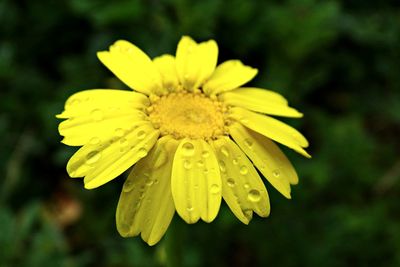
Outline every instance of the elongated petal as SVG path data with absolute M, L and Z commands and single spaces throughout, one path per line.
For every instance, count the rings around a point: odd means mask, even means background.
M 247 127 L 288 147 L 292 149 L 306 157 L 311 157 L 302 147 L 308 147 L 308 142 L 302 134 L 295 129 L 288 125 L 273 118 L 268 116 L 255 113 L 239 107 L 230 108 L 231 112 L 230 117 L 231 117 Z
M 166 54 L 161 56 L 160 56 L 153 59 L 153 61 L 160 73 L 162 77 L 163 83 L 164 88 L 171 92 L 177 90 L 179 84 L 179 80 L 178 75 L 176 69 L 175 57 L 171 55 Z
M 112 45 L 109 51 L 98 52 L 97 55 L 100 61 L 122 81 L 131 88 L 146 95 L 155 94 L 162 94 L 167 92 L 162 86 L 162 79 L 160 74 L 150 58 L 141 50 L 139 48 L 127 41 L 119 40 Z
M 239 146 L 251 160 L 257 168 L 270 183 L 282 194 L 286 197 L 290 199 L 290 184 L 298 184 L 298 177 L 296 172 L 291 163 L 282 152 L 277 145 L 267 138 L 246 128 L 238 123 L 234 123 L 229 128 L 230 134 L 235 141 Z
M 267 90 L 252 88 L 247 89 L 243 88 L 239 88 L 239 89 L 224 93 L 219 95 L 219 99 L 223 101 L 226 105 L 237 106 L 242 107 L 250 110 L 267 114 L 280 116 L 291 117 L 301 117 L 304 115 L 295 109 L 287 106 L 287 102 L 283 97 L 278 94 L 271 91 Z
M 268 102 L 272 102 L 276 104 L 288 105 L 288 101 L 281 95 L 275 92 L 270 90 L 252 87 L 241 87 L 239 88 L 230 92 L 235 93 L 237 93 L 244 97 L 251 98 L 252 100 L 256 100 L 260 99 L 264 100 Z
M 60 135 L 64 136 L 63 143 L 73 146 L 80 146 L 90 142 L 96 143 L 97 141 L 108 139 L 115 135 L 119 135 L 122 130 L 128 125 L 129 126 L 143 122 L 146 116 L 142 111 L 149 105 L 149 101 L 147 97 L 141 94 L 130 91 L 99 89 L 93 89 L 80 92 L 73 95 L 66 101 L 65 110 L 56 117 L 63 118 L 69 119 L 59 123 L 59 129 Z
M 211 75 L 214 71 L 217 63 L 218 53 L 218 47 L 215 41 L 211 40 L 198 44 L 188 36 L 184 36 L 179 42 L 176 53 L 176 64 L 178 76 L 181 83 L 184 88 L 190 91 L 192 91 L 202 85 Z
M 171 190 L 171 173 L 173 157 L 179 141 L 177 141 L 168 136 L 160 138 L 146 158 L 139 161 L 133 168 L 129 176 L 124 184 L 118 204 L 116 215 L 117 228 L 120 234 L 125 237 L 130 236 L 137 236 L 140 232 L 142 237 L 149 245 L 153 245 L 159 241 L 166 231 L 173 217 L 175 210 Z
M 221 179 L 217 159 L 212 149 L 208 143 L 201 139 L 193 140 L 185 138 L 181 142 L 175 154 L 172 172 L 172 193 L 177 212 L 187 223 L 196 223 L 200 218 L 206 222 L 210 222 L 215 219 L 219 209 L 221 200 Z
M 154 129 L 149 123 L 137 126 L 135 126 L 108 140 L 101 140 L 95 144 L 89 143 L 85 145 L 81 148 L 72 156 L 67 165 L 67 171 L 71 177 L 80 177 L 85 176 L 85 188 L 90 189 L 100 186 L 116 177 L 125 171 L 140 159 L 145 157 L 156 141 L 159 135 L 159 131 Z
M 242 62 L 238 60 L 229 60 L 224 62 L 217 67 L 212 75 L 206 83 L 204 84 L 203 89 L 206 94 L 218 94 L 227 91 L 235 89 L 246 83 L 254 78 L 257 74 L 258 70 L 242 64 Z
M 270 214 L 270 206 L 268 194 L 264 184 L 250 161 L 247 157 L 233 141 L 228 137 L 222 137 L 213 142 L 213 146 L 219 161 L 222 181 L 222 196 L 232 211 L 240 221 L 246 224 L 251 220 L 253 211 L 255 211 L 259 216 L 266 217 Z

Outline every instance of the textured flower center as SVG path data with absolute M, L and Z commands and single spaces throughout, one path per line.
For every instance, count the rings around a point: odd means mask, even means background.
M 225 133 L 225 124 L 224 115 L 226 111 L 226 107 L 220 102 L 210 98 L 199 92 L 193 93 L 182 91 L 177 93 L 171 93 L 164 96 L 151 98 L 152 104 L 148 109 L 150 119 L 154 126 L 160 130 L 162 135 L 172 135 L 178 139 L 186 137 L 195 138 L 214 139 Z

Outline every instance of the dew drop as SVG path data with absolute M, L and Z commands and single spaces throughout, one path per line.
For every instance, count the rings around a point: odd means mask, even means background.
M 88 153 L 86 157 L 86 163 L 89 164 L 93 164 L 98 161 L 101 157 L 101 153 L 97 151 L 92 151 Z
M 100 138 L 96 137 L 94 137 L 90 139 L 89 143 L 93 145 L 96 145 L 100 143 Z
M 118 137 L 122 137 L 124 134 L 124 130 L 122 128 L 119 128 L 115 129 L 115 135 Z
M 79 99 L 76 98 L 72 99 L 70 102 L 69 100 L 68 106 L 74 106 L 80 103 L 81 101 Z
M 190 169 L 192 167 L 192 163 L 188 160 L 184 160 L 183 165 L 184 168 L 186 169 Z
M 103 112 L 99 109 L 94 109 L 91 113 L 92 119 L 95 121 L 99 121 L 103 120 L 104 116 Z
M 274 176 L 278 178 L 280 175 L 280 171 L 278 170 L 274 170 L 273 173 Z
M 164 152 L 159 153 L 158 157 L 155 160 L 153 165 L 154 169 L 157 169 L 162 166 L 167 162 L 168 156 L 167 158 L 167 153 L 163 151 Z
M 133 187 L 134 189 L 134 184 L 131 180 L 127 180 L 124 184 L 123 186 L 123 190 L 124 192 L 128 192 L 132 191 Z
M 143 148 L 140 148 L 138 152 L 138 156 L 142 158 L 146 156 L 148 152 L 147 149 Z
M 145 138 L 146 134 L 147 133 L 143 130 L 142 130 L 138 132 L 137 135 L 138 139 L 142 140 L 143 139 Z
M 246 183 L 242 186 L 246 189 L 248 189 L 250 187 L 248 183 Z
M 121 146 L 126 146 L 128 143 L 126 138 L 121 138 L 120 141 L 119 140 Z
M 227 181 L 228 186 L 233 187 L 235 186 L 235 182 L 232 178 L 228 178 Z
M 182 154 L 186 156 L 191 156 L 193 155 L 195 151 L 194 146 L 193 144 L 189 142 L 185 142 L 182 146 Z
M 242 211 L 244 212 L 243 213 L 245 216 L 246 217 L 250 220 L 252 217 L 253 213 L 251 209 L 246 209 Z
M 205 158 L 209 157 L 210 154 L 209 151 L 206 150 L 202 152 L 202 157 Z
M 221 172 L 226 172 L 226 166 L 224 161 L 220 160 L 219 163 L 219 165 Z
M 149 179 L 146 181 L 146 185 L 149 186 L 153 185 L 154 181 L 151 179 Z
M 237 158 L 233 159 L 232 161 L 234 165 L 238 165 L 239 162 Z
M 204 164 L 203 160 L 198 160 L 197 163 L 198 168 L 199 167 L 203 167 L 204 165 Z
M 243 117 L 241 119 L 240 117 L 240 122 L 244 124 L 247 124 L 249 121 L 247 118 Z
M 212 184 L 214 185 L 211 185 L 210 191 L 212 194 L 216 194 L 220 192 L 220 186 L 216 184 Z
M 248 201 L 249 200 L 252 202 L 259 202 L 261 198 L 260 192 L 258 190 L 254 189 L 250 190 L 247 197 L 248 197 Z
M 159 180 L 155 179 L 154 182 L 155 185 L 159 183 Z
M 221 152 L 224 156 L 229 157 L 229 153 L 228 149 L 224 146 L 223 145 L 220 149 Z
M 248 172 L 248 168 L 247 167 L 243 165 L 243 166 L 240 167 L 240 172 L 242 175 L 246 175 Z
M 248 138 L 247 137 L 244 141 L 246 145 L 250 148 L 252 147 L 253 143 L 254 142 L 250 139 Z
M 191 212 L 195 209 L 191 206 L 189 206 L 186 208 L 188 212 Z

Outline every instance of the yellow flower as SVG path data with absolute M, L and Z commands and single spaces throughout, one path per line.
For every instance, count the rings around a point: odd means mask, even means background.
M 185 36 L 179 42 L 175 56 L 163 55 L 152 60 L 142 51 L 131 43 L 121 40 L 114 43 L 109 50 L 97 53 L 101 62 L 134 91 L 96 89 L 79 92 L 71 96 L 66 102 L 65 109 L 57 118 L 68 119 L 60 123 L 59 132 L 64 138 L 62 142 L 71 146 L 83 146 L 68 160 L 67 171 L 71 177 L 84 177 L 85 188 L 91 189 L 102 185 L 115 178 L 132 166 L 130 174 L 124 184 L 118 205 L 116 216 L 117 227 L 122 237 L 140 235 L 150 245 L 157 243 L 166 232 L 175 211 L 188 223 L 194 223 L 201 219 L 210 223 L 217 216 L 222 198 L 240 221 L 248 225 L 254 212 L 263 217 L 269 216 L 270 206 L 267 191 L 256 169 L 286 198 L 290 198 L 290 184 L 298 184 L 298 177 L 292 165 L 273 141 L 280 143 L 305 156 L 310 157 L 304 149 L 309 144 L 303 135 L 293 128 L 269 116 L 302 117 L 301 113 L 289 106 L 285 98 L 274 92 L 268 90 L 241 86 L 251 80 L 257 73 L 257 69 L 244 65 L 238 60 L 228 60 L 217 66 L 218 47 L 214 40 L 198 43 Z

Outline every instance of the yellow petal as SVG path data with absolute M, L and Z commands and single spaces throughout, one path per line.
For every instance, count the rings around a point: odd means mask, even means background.
M 139 161 L 133 168 L 129 176 L 124 184 L 118 204 L 116 215 L 117 228 L 120 234 L 125 237 L 130 236 L 135 236 L 141 233 L 142 238 L 150 245 L 156 244 L 162 237 L 165 233 L 173 217 L 175 210 L 171 190 L 171 175 L 172 163 L 174 155 L 178 142 L 170 137 L 166 136 L 159 139 L 146 158 Z
M 232 211 L 240 221 L 246 224 L 251 220 L 253 211 L 255 211 L 259 216 L 266 217 L 270 214 L 270 206 L 268 194 L 264 184 L 263 183 L 253 165 L 247 157 L 233 141 L 228 137 L 221 137 L 213 142 L 213 147 L 216 152 L 217 157 L 219 161 L 222 181 L 222 196 Z
M 229 128 L 230 134 L 234 140 L 251 160 L 257 168 L 270 183 L 281 193 L 286 197 L 290 199 L 290 184 L 298 184 L 298 177 L 296 172 L 291 163 L 281 151 L 277 145 L 267 138 L 244 127 L 238 123 L 234 123 Z
M 109 51 L 98 52 L 97 55 L 100 61 L 122 81 L 131 88 L 146 95 L 155 94 L 162 94 L 167 92 L 162 86 L 162 79 L 160 74 L 150 58 L 141 50 L 139 48 L 127 41 L 120 40 L 111 45 Z
M 147 97 L 141 94 L 129 91 L 96 89 L 79 92 L 73 95 L 66 101 L 65 110 L 56 117 L 60 118 L 65 118 L 69 119 L 60 123 L 59 128 L 60 135 L 64 136 L 63 143 L 73 146 L 80 146 L 90 142 L 97 143 L 100 139 L 104 140 L 120 133 L 126 126 L 130 126 L 141 123 L 145 119 L 146 115 L 142 111 L 149 105 L 149 101 Z
M 211 40 L 198 44 L 188 36 L 184 36 L 179 42 L 176 53 L 176 64 L 178 76 L 181 83 L 184 88 L 190 91 L 192 91 L 202 85 L 211 75 L 214 71 L 217 63 L 218 53 L 218 47 L 215 41 Z
M 246 83 L 251 80 L 255 77 L 258 71 L 257 69 L 244 65 L 238 60 L 229 60 L 224 62 L 217 67 L 212 75 L 207 82 L 203 85 L 203 91 L 207 94 L 219 94 L 219 93 L 235 89 Z
M 208 143 L 201 139 L 193 140 L 186 138 L 181 141 L 175 154 L 172 171 L 171 185 L 172 187 L 172 193 L 176 209 L 179 215 L 188 223 L 194 223 L 201 219 L 207 222 L 214 220 L 217 215 L 220 206 L 221 198 L 221 179 L 217 159 L 212 149 Z
M 160 73 L 162 77 L 163 81 L 163 85 L 169 92 L 175 91 L 178 89 L 179 81 L 178 75 L 177 75 L 175 59 L 172 55 L 165 54 L 165 55 L 160 56 L 153 59 L 153 61 Z
M 292 149 L 306 157 L 311 157 L 302 147 L 308 147 L 308 142 L 302 134 L 292 127 L 271 117 L 255 113 L 239 107 L 235 107 L 230 109 L 231 113 L 229 116 L 249 128 L 286 146 Z
M 295 109 L 287 106 L 287 101 L 280 95 L 274 92 L 268 90 L 252 88 L 239 88 L 239 89 L 221 94 L 219 95 L 219 99 L 228 105 L 233 106 L 237 106 L 245 108 L 250 110 L 267 114 L 280 116 L 291 117 L 301 117 L 304 115 Z
M 107 140 L 99 140 L 95 143 L 90 143 L 86 144 L 81 148 L 72 156 L 67 165 L 67 171 L 71 177 L 80 177 L 85 176 L 85 188 L 90 189 L 100 186 L 116 177 L 125 171 L 140 159 L 145 157 L 156 141 L 159 135 L 159 131 L 154 129 L 149 123 L 137 126 L 135 125 L 131 128 L 121 132 L 122 133 Z

